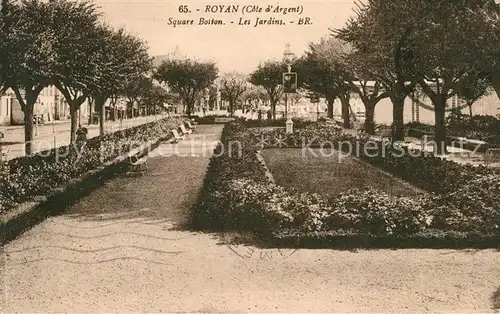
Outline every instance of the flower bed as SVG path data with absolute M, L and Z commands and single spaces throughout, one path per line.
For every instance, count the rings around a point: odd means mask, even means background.
M 427 157 L 407 157 L 403 163 L 390 159 L 386 162 L 383 157 L 376 158 L 374 164 L 384 165 L 395 174 L 407 168 L 406 178 L 418 175 L 420 179 L 414 181 L 431 190 L 444 184 L 432 197 L 391 197 L 382 191 L 375 189 L 358 190 L 353 189 L 326 198 L 314 193 L 302 193 L 279 186 L 270 181 L 264 168 L 257 157 L 257 151 L 262 148 L 279 146 L 287 142 L 290 146 L 302 144 L 301 136 L 305 136 L 317 146 L 326 140 L 335 145 L 346 143 L 355 139 L 330 128 L 307 128 L 291 135 L 286 135 L 281 130 L 262 131 L 246 129 L 241 123 L 236 122 L 227 124 L 223 132 L 221 143 L 215 151 L 215 155 L 211 160 L 199 202 L 192 211 L 191 222 L 195 228 L 222 231 L 252 231 L 273 241 L 306 239 L 321 242 L 328 238 L 337 240 L 341 238 L 363 239 L 363 244 L 398 246 L 405 243 L 436 242 L 442 246 L 460 246 L 459 242 L 469 246 L 491 245 L 500 239 L 500 181 L 497 173 L 484 169 L 474 169 Z M 222 149 L 236 140 L 241 143 L 241 155 L 236 156 Z M 423 178 L 427 175 L 435 179 L 429 184 L 425 184 Z M 489 186 L 488 190 L 482 193 L 481 186 Z M 458 183 L 452 180 L 452 176 L 458 176 Z M 409 172 L 413 166 L 419 169 Z M 262 142 L 262 137 L 267 138 L 267 142 Z
M 249 128 L 256 127 L 286 127 L 286 123 L 287 119 L 283 118 L 279 119 L 273 120 L 261 120 L 249 119 L 244 121 L 244 125 Z M 307 126 L 315 124 L 315 122 L 302 119 L 292 118 L 293 124 L 294 129 L 301 129 L 306 127 Z
M 20 157 L 9 161 L 1 167 L 2 174 L 0 178 L 0 213 L 5 212 L 19 204 L 32 200 L 37 196 L 50 194 L 56 188 L 66 183 L 70 179 L 79 177 L 91 170 L 118 156 L 122 155 L 154 138 L 164 137 L 171 129 L 179 127 L 183 120 L 174 118 L 168 118 L 145 124 L 128 129 L 92 138 L 88 140 L 84 148 L 80 149 L 76 146 L 64 146 L 56 149 L 40 152 L 32 156 Z

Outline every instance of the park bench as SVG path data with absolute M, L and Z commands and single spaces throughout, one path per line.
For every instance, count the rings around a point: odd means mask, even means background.
M 188 126 L 191 130 L 195 129 L 195 127 L 192 123 L 191 125 L 191 121 L 187 120 L 187 122 L 186 122 Z
M 0 157 L 0 161 L 7 161 L 8 155 L 10 151 L 10 148 L 7 148 L 3 149 L 3 147 L 0 151 L 1 151 Z
M 432 144 L 433 148 L 433 152 L 435 151 L 436 147 L 435 136 L 431 135 L 423 135 L 421 142 L 421 148 L 423 152 L 426 152 L 426 147 L 430 145 L 428 144 Z
M 390 128 L 382 128 L 378 131 L 380 131 L 380 137 L 383 142 L 384 139 L 388 139 L 386 140 L 390 141 L 392 140 L 392 129 Z
M 138 158 L 136 154 L 133 154 L 129 153 L 128 156 L 128 161 L 134 170 L 140 170 L 138 171 L 143 172 L 146 170 L 148 170 L 147 161 L 147 155 L 141 158 Z
M 485 165 L 488 166 L 492 163 L 495 162 L 500 162 L 500 148 L 496 147 L 498 148 L 488 148 L 484 157 Z
M 172 142 L 175 143 L 177 143 L 183 140 L 186 137 L 183 135 L 181 136 L 176 129 L 172 129 L 171 131 L 174 137 Z
M 186 128 L 184 124 L 182 124 L 181 123 L 180 128 L 183 134 L 191 134 L 192 132 L 192 131 L 190 128 L 189 130 L 187 129 Z

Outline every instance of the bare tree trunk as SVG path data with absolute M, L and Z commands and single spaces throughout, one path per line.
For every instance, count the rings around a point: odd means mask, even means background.
M 194 103 L 192 102 L 187 102 L 186 105 L 186 114 L 187 114 L 189 118 L 191 118 L 192 112 L 192 108 L 194 105 Z
M 105 100 L 104 96 L 100 95 L 95 95 L 94 97 L 96 110 L 98 110 L 99 114 L 99 133 L 102 137 L 105 133 L 104 129 L 105 123 Z
M 78 117 L 78 107 L 71 103 L 69 104 L 70 110 L 70 116 L 71 120 L 70 121 L 71 125 L 70 138 L 70 143 L 73 144 L 76 142 L 76 136 Z
M 32 143 L 34 136 L 34 104 L 31 104 L 27 103 L 23 110 L 24 112 L 24 119 L 25 141 L 25 152 L 27 156 L 32 155 Z
M 327 100 L 327 117 L 331 119 L 333 119 L 333 110 L 335 98 L 330 98 L 328 99 Z
M 57 102 L 55 103 L 54 110 L 55 108 L 54 113 L 54 120 L 60 120 L 60 116 L 59 99 L 57 99 Z
M 348 96 L 344 97 L 340 97 L 341 103 L 341 107 L 343 122 L 343 127 L 346 129 L 351 129 L 349 112 L 350 101 L 349 103 L 350 97 Z
M 393 105 L 393 139 L 392 137 L 393 142 L 400 141 L 404 141 L 404 101 L 405 97 L 400 94 L 396 93 L 390 97 Z
M 437 154 L 447 154 L 446 143 L 446 136 L 445 113 L 445 108 L 446 96 L 439 95 L 433 99 L 433 103 L 435 110 L 434 109 L 435 117 L 435 141 L 437 145 Z
M 365 105 L 365 120 L 364 127 L 365 131 L 369 134 L 375 134 L 375 128 L 374 117 L 375 105 L 370 103 L 369 103 Z
M 235 105 L 233 101 L 229 101 L 229 109 L 230 117 L 233 117 L 234 115 L 235 109 Z
M 473 117 L 472 104 L 473 103 L 468 103 L 468 105 L 471 119 Z

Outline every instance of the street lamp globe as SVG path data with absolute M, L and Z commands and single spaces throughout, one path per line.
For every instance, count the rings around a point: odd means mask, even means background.
M 287 43 L 285 49 L 285 50 L 283 53 L 283 61 L 288 67 L 288 72 L 292 71 L 291 70 L 291 66 L 295 60 L 296 56 L 295 55 L 291 50 L 290 45 L 291 44 Z

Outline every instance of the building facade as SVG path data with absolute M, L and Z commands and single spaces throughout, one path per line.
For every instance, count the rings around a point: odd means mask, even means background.
M 34 106 L 34 115 L 44 122 L 51 122 L 54 120 L 70 120 L 70 113 L 69 106 L 63 95 L 60 92 L 55 86 L 48 86 L 42 90 Z M 20 125 L 24 124 L 24 114 L 19 102 L 12 91 L 8 90 L 5 95 L 0 98 L 0 125 Z M 90 113 L 91 107 L 87 99 L 80 108 L 80 120 L 87 119 Z
M 12 104 L 13 98 L 10 94 L 6 94 L 6 95 L 0 97 L 0 125 L 7 125 L 11 124 L 12 114 Z

